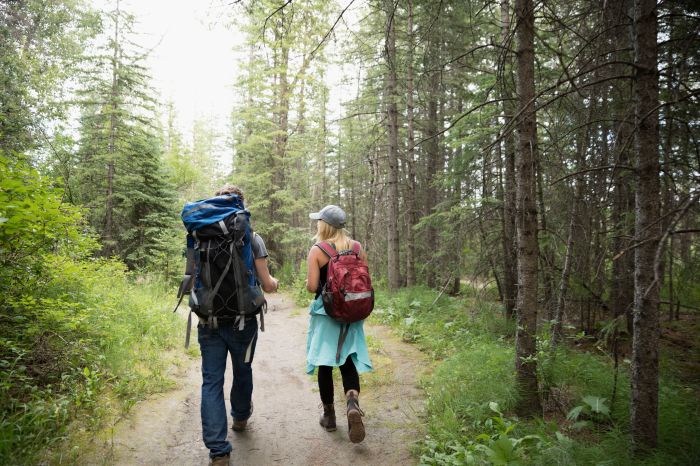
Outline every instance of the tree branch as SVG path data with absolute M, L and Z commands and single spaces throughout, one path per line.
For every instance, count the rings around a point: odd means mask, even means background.
M 276 9 L 269 15 L 266 18 L 264 22 L 262 33 L 263 40 L 264 40 L 266 28 L 268 21 L 274 16 L 281 11 L 287 6 L 292 3 L 293 0 L 286 0 L 286 2 L 282 5 Z
M 611 164 L 613 165 L 608 165 L 589 168 L 571 173 L 557 179 L 550 183 L 550 186 L 553 186 L 558 183 L 571 177 L 577 176 L 577 175 L 589 172 L 610 169 L 626 169 L 632 171 L 636 170 L 632 167 L 627 165 Z
M 327 39 L 334 30 L 336 26 L 343 17 L 345 13 L 354 2 L 356 0 L 351 0 L 347 5 L 341 12 L 337 18 L 334 23 L 324 36 L 319 44 L 311 51 L 310 56 L 311 60 L 315 54 Z

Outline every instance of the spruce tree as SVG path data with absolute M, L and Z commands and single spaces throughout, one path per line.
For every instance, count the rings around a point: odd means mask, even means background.
M 98 46 L 85 67 L 80 102 L 82 110 L 78 156 L 78 168 L 73 192 L 77 193 L 77 201 L 87 207 L 90 224 L 101 235 L 103 256 L 117 255 L 133 267 L 144 266 L 169 248 L 162 240 L 163 229 L 174 224 L 174 190 L 167 182 L 162 167 L 162 143 L 158 128 L 154 123 L 157 119 L 154 92 L 149 86 L 149 77 L 144 62 L 146 56 L 141 47 L 134 43 L 133 16 L 122 10 L 118 0 L 113 11 L 103 14 L 104 43 Z

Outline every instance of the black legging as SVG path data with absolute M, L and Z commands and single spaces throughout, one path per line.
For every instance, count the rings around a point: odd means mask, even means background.
M 321 399 L 323 404 L 332 404 L 334 400 L 334 391 L 332 374 L 333 366 L 318 366 L 318 383 Z M 360 391 L 359 376 L 351 357 L 347 357 L 346 362 L 339 367 L 341 372 L 345 394 L 349 390 L 355 390 Z

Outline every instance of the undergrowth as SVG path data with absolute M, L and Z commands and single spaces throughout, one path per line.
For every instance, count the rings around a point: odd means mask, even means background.
M 700 464 L 700 405 L 695 395 L 697 388 L 684 385 L 671 376 L 672 372 L 665 366 L 660 385 L 659 449 L 645 458 L 632 458 L 628 433 L 629 389 L 628 362 L 624 363 L 619 375 L 613 401 L 613 371 L 611 361 L 602 351 L 597 353 L 586 352 L 564 345 L 555 352 L 548 348 L 548 334 L 540 335 L 538 358 L 545 410 L 544 416 L 533 420 L 520 420 L 513 414 L 516 398 L 514 371 L 514 325 L 502 316 L 501 306 L 489 295 L 468 288 L 461 297 L 438 296 L 434 290 L 417 287 L 391 294 L 378 292 L 377 304 L 372 318 L 392 326 L 405 341 L 413 342 L 437 360 L 435 369 L 424 383 L 427 394 L 427 435 L 419 447 L 420 463 L 427 465 L 502 464 L 571 465 L 625 465 Z
M 35 282 L 23 292 L 10 297 L 0 306 L 0 412 L 0 464 L 35 464 L 80 425 L 84 429 L 97 429 L 108 410 L 126 410 L 145 395 L 168 388 L 171 384 L 166 375 L 165 351 L 175 347 L 174 337 L 181 328 L 181 321 L 165 308 L 164 304 L 172 301 L 158 284 L 141 281 L 137 284 L 120 262 L 105 260 L 75 260 L 64 256 L 46 255 L 41 260 L 42 270 L 34 276 Z

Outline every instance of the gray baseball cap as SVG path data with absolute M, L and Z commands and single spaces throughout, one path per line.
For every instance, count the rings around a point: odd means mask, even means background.
M 346 220 L 346 215 L 344 211 L 339 207 L 334 205 L 327 205 L 318 212 L 312 213 L 309 214 L 309 218 L 315 220 L 322 220 L 332 226 L 339 229 L 344 228 Z

